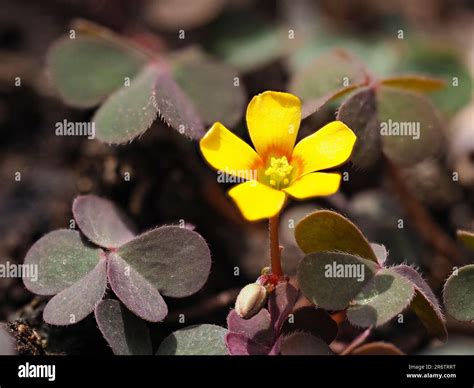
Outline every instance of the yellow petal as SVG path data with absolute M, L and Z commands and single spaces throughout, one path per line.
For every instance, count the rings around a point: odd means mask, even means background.
M 256 169 L 262 165 L 262 161 L 254 149 L 226 128 L 221 123 L 216 122 L 209 130 L 206 134 L 200 141 L 200 148 L 204 157 L 211 166 L 218 170 L 226 172 L 227 174 L 250 180 L 255 179 L 256 175 Z
M 247 109 L 246 118 L 250 136 L 254 146 L 259 154 L 264 160 L 269 156 L 274 156 L 278 157 L 285 156 L 289 159 L 291 155 L 299 128 L 301 117 L 301 103 L 298 97 L 288 93 L 268 91 L 254 97 L 249 104 Z
M 341 178 L 340 174 L 334 173 L 327 173 L 318 172 L 305 175 L 294 182 L 287 188 L 282 189 L 287 193 L 293 197 L 299 199 L 308 198 L 318 196 L 325 196 L 335 194 L 339 188 Z
M 295 146 L 292 158 L 291 163 L 299 166 L 298 177 L 308 173 L 338 166 L 347 161 L 351 154 L 356 140 L 356 136 L 349 127 L 339 121 L 333 121 L 317 131 L 313 134 L 303 139 Z
M 242 183 L 229 190 L 229 195 L 233 198 L 245 218 L 250 221 L 254 221 L 272 217 L 279 213 L 285 203 L 286 195 L 283 191 L 273 189 L 263 184 L 256 181 L 247 181 L 249 182 Z

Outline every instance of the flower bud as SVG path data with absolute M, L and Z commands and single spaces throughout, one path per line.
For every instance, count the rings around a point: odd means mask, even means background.
M 252 283 L 244 287 L 240 292 L 236 300 L 235 309 L 237 313 L 241 318 L 245 319 L 249 319 L 258 313 L 263 307 L 265 303 L 267 296 L 267 291 L 265 287 L 261 285 L 256 283 Z

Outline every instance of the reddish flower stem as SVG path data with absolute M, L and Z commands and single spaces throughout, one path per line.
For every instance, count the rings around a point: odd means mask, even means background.
M 279 215 L 269 218 L 269 230 L 270 248 L 271 268 L 272 274 L 276 275 L 279 278 L 283 278 L 283 272 L 281 264 L 281 249 L 279 243 Z

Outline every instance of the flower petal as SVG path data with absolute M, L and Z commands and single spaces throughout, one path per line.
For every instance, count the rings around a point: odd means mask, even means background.
M 299 176 L 312 172 L 334 167 L 338 166 L 347 161 L 351 154 L 356 140 L 356 136 L 350 128 L 340 121 L 333 121 L 317 131 L 313 134 L 303 139 L 295 146 L 292 157 L 291 163 L 300 166 Z
M 200 141 L 200 148 L 204 157 L 211 166 L 218 170 L 226 172 L 227 174 L 250 180 L 255 179 L 257 166 L 262 165 L 262 161 L 254 149 L 220 123 L 216 122 L 209 130 L 206 134 Z
M 264 159 L 269 156 L 285 156 L 289 159 L 293 150 L 301 119 L 301 103 L 298 97 L 288 93 L 268 91 L 254 97 L 248 105 L 246 116 L 247 124 L 250 136 L 255 147 L 260 156 Z
M 282 191 L 276 190 L 256 181 L 247 181 L 249 182 L 242 183 L 229 190 L 229 194 L 234 200 L 245 218 L 250 221 L 254 221 L 275 216 L 283 207 L 286 199 L 286 194 Z
M 318 196 L 327 196 L 336 193 L 339 188 L 341 177 L 339 173 L 327 173 L 317 172 L 308 174 L 298 179 L 287 188 L 283 189 L 286 193 L 295 198 L 300 199 L 308 198 Z

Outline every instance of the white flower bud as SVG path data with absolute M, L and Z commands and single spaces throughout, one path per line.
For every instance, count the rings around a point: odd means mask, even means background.
M 249 319 L 258 313 L 263 307 L 266 301 L 267 295 L 267 291 L 265 287 L 261 285 L 256 283 L 252 283 L 244 287 L 240 292 L 236 300 L 235 309 L 237 313 L 241 318 L 245 319 Z

